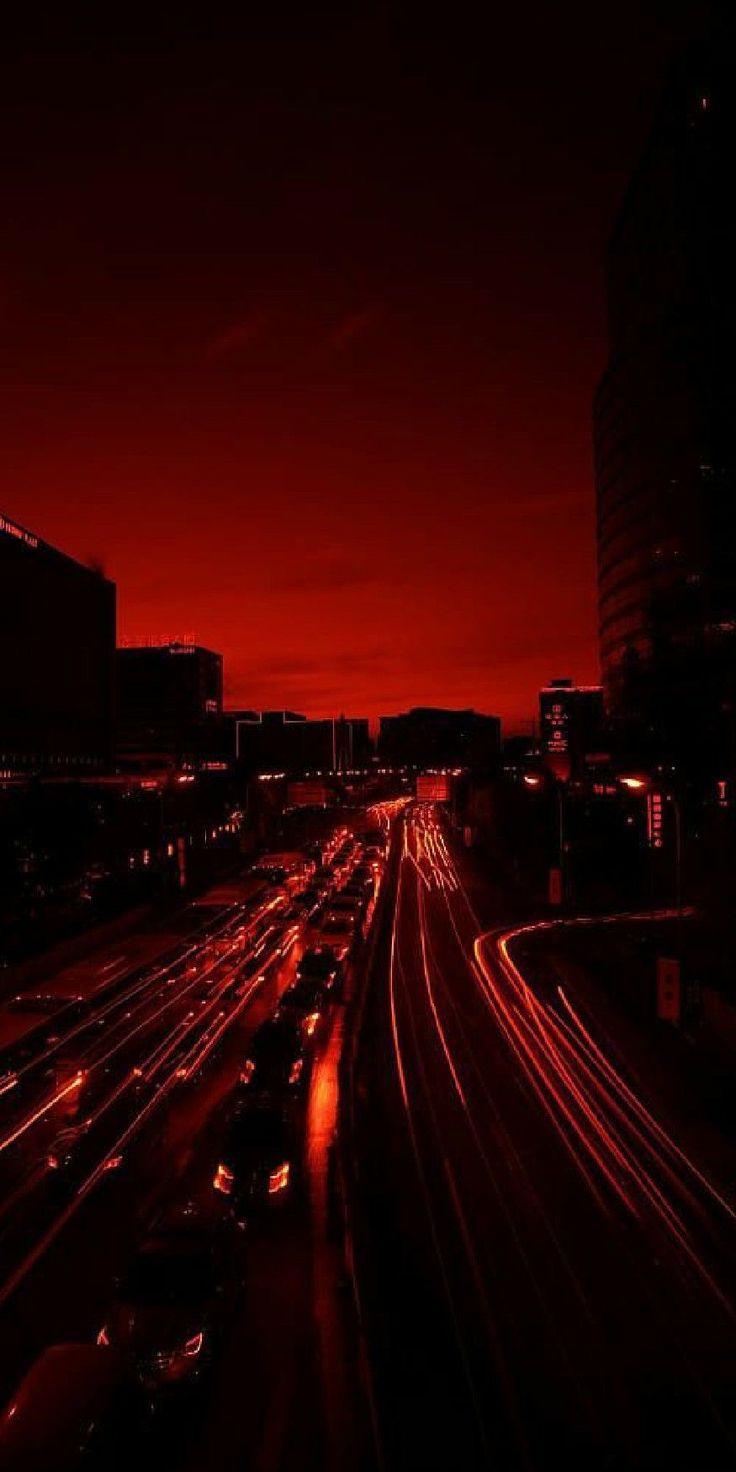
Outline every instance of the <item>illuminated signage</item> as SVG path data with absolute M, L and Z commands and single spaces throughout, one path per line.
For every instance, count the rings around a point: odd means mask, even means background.
M 125 638 L 120 641 L 119 647 L 127 649 L 135 648 L 166 649 L 173 653 L 182 652 L 192 652 L 195 646 L 195 638 L 193 633 L 183 633 L 185 634 L 150 635 L 134 638 Z
M 549 753 L 564 754 L 568 752 L 569 746 L 569 713 L 566 703 L 559 699 L 555 699 L 549 702 L 545 702 L 543 709 L 543 741 L 545 751 Z
M 647 837 L 649 846 L 655 849 L 661 849 L 663 845 L 663 799 L 661 793 L 651 792 L 647 796 Z
M 23 528 L 0 515 L 0 532 L 1 532 L 22 542 L 30 548 L 35 549 L 38 547 L 38 538 L 27 531 Z

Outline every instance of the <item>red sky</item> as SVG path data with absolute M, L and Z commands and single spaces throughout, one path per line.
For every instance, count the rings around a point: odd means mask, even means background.
M 374 715 L 414 704 L 476 705 L 517 725 L 534 710 L 536 688 L 551 675 L 596 676 L 590 399 L 604 356 L 603 244 L 649 119 L 666 61 L 702 6 L 538 2 L 499 22 L 478 19 L 489 7 L 455 7 L 435 29 L 415 5 L 329 6 L 230 32 L 184 8 L 177 30 L 83 31 L 53 18 L 6 50 L 0 77 L 4 198 L 0 275 L 3 472 L 0 507 L 73 555 L 99 559 L 118 585 L 120 635 L 186 632 L 224 653 L 230 703 Z

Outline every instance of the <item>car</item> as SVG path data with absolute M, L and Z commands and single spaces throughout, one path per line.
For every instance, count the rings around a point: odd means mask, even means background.
M 327 992 L 321 982 L 304 978 L 297 978 L 283 993 L 280 1000 L 277 1016 L 296 1020 L 302 1031 L 302 1036 L 307 1040 L 315 1035 L 321 1022 L 325 1019 L 329 1003 Z
M 300 903 L 294 901 L 289 903 L 280 914 L 279 919 L 285 923 L 291 923 L 298 922 L 304 919 L 306 913 L 303 907 Z
M 260 1099 L 240 1104 L 230 1118 L 213 1179 L 213 1189 L 219 1194 L 232 1200 L 237 1214 L 241 1220 L 243 1211 L 286 1198 L 293 1183 L 294 1141 L 288 1113 L 282 1106 Z
M 191 1200 L 160 1215 L 132 1258 L 98 1336 L 98 1345 L 115 1347 L 128 1354 L 145 1386 L 153 1392 L 188 1386 L 200 1380 L 211 1365 L 243 1284 L 234 1246 L 234 1219 Z
M 301 1027 L 295 1021 L 277 1014 L 261 1025 L 253 1037 L 239 1076 L 239 1085 L 254 1092 L 281 1094 L 284 1090 L 298 1090 L 306 1081 L 307 1061 Z
M 49 1169 L 63 1173 L 72 1172 L 80 1163 L 92 1121 L 89 1117 L 58 1132 L 46 1153 L 46 1164 Z
M 95 1134 L 93 1117 L 87 1117 L 60 1130 L 54 1138 L 45 1153 L 44 1162 L 49 1173 L 49 1181 L 63 1193 L 75 1190 L 83 1178 L 101 1165 L 104 1175 L 121 1169 L 126 1156 L 121 1149 L 114 1148 L 106 1152 L 103 1144 Z M 127 1106 L 122 1099 L 117 1104 L 121 1111 Z M 120 1118 L 121 1125 L 125 1116 L 121 1113 Z
M 336 914 L 357 915 L 362 905 L 362 897 L 357 897 L 343 888 L 330 900 L 326 910 L 329 915 Z
M 328 992 L 338 988 L 341 977 L 341 967 L 336 959 L 334 951 L 328 946 L 319 946 L 304 952 L 297 965 L 296 974 L 297 979 L 313 980 L 319 982 Z
M 362 912 L 368 903 L 369 895 L 364 885 L 350 881 L 343 888 L 337 898 L 344 901 L 351 900 L 356 911 Z
M 350 916 L 343 914 L 328 914 L 320 926 L 320 934 L 323 944 L 329 946 L 338 962 L 343 963 L 348 956 L 355 942 L 355 925 L 353 920 Z
M 302 890 L 294 896 L 294 904 L 299 905 L 303 916 L 310 918 L 316 913 L 320 906 L 323 896 L 322 889 L 314 887 L 310 887 Z
M 128 1467 L 139 1438 L 150 1418 L 150 1402 L 123 1355 L 110 1348 L 88 1343 L 63 1343 L 47 1347 L 29 1369 L 0 1417 L 0 1464 L 5 1472 L 69 1472 L 75 1469 Z
M 373 889 L 374 877 L 372 866 L 362 864 L 357 866 L 354 870 L 350 881 L 352 885 L 360 885 L 365 889 Z

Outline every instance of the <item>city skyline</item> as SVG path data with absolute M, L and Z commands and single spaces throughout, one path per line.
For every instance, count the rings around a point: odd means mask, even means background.
M 536 0 L 517 8 L 460 0 L 436 19 L 418 0 L 287 3 L 226 18 L 185 3 L 174 15 L 17 13 L 0 60 L 5 203 L 0 255 L 0 411 L 6 467 L 0 498 L 0 1466 L 3 1472 L 128 1472 L 131 1466 L 228 1472 L 735 1472 L 736 1434 L 736 467 L 736 13 L 720 0 Z

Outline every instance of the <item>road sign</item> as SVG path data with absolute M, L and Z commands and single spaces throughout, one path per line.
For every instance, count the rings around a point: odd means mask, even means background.
M 548 894 L 548 900 L 551 905 L 562 905 L 563 898 L 562 870 L 558 867 L 552 867 L 549 871 Z
M 678 959 L 657 957 L 657 1014 L 660 1019 L 676 1023 L 680 1021 L 681 1007 L 681 988 L 680 963 Z

